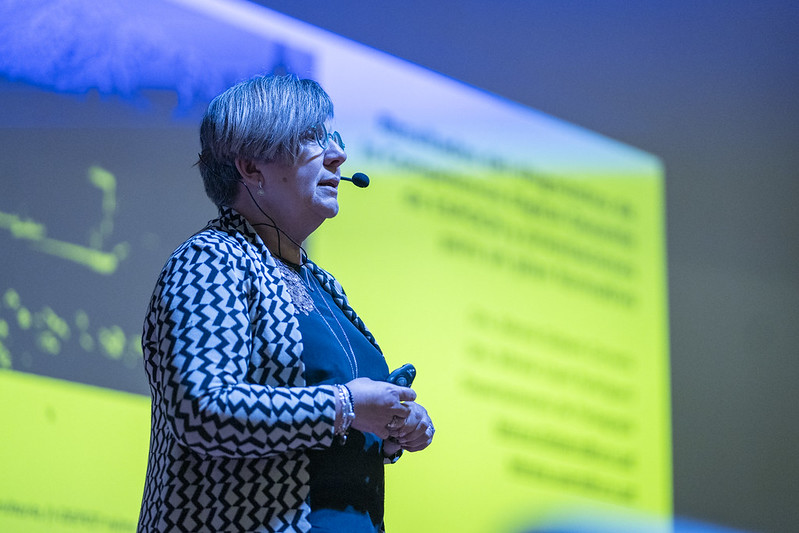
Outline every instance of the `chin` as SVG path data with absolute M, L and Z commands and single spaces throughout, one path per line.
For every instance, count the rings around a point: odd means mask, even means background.
M 338 200 L 337 199 L 337 198 L 330 203 L 325 206 L 329 210 L 330 214 L 330 218 L 331 218 L 337 215 L 339 211 L 340 207 Z
M 339 211 L 339 206 L 337 201 L 335 204 L 325 204 L 321 205 L 317 208 L 316 213 L 324 219 L 329 219 L 335 217 Z

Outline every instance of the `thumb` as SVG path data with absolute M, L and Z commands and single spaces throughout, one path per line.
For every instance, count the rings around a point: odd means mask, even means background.
M 399 391 L 399 401 L 414 401 L 417 396 L 416 392 L 412 389 L 408 387 L 398 387 Z

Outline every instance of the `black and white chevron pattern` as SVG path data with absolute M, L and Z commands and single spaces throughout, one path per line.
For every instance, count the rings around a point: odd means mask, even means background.
M 144 326 L 143 343 L 145 365 L 152 392 L 152 425 L 149 460 L 138 531 L 308 531 L 308 459 L 303 451 L 332 445 L 336 390 L 329 386 L 306 387 L 303 380 L 302 343 L 294 308 L 274 259 L 245 219 L 231 209 L 222 209 L 219 217 L 177 249 L 167 262 L 156 285 Z M 325 271 L 311 263 L 315 275 L 345 313 L 373 344 L 375 340 L 349 305 L 341 285 Z

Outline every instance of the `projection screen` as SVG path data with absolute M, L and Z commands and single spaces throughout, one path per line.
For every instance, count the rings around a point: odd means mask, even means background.
M 387 467 L 386 524 L 391 532 L 473 532 L 582 531 L 586 524 L 635 524 L 635 531 L 666 531 L 672 514 L 663 169 L 657 157 L 242 0 L 7 1 L 0 9 L 0 130 L 3 180 L 0 195 L 0 391 L 3 452 L 0 456 L 0 529 L 7 531 L 135 531 L 146 465 L 151 402 L 141 359 L 141 323 L 157 274 L 172 249 L 216 215 L 195 168 L 199 119 L 210 98 L 239 80 L 256 74 L 289 72 L 318 80 L 336 103 L 335 127 L 346 139 L 348 158 L 342 173 L 368 173 L 373 184 L 363 191 L 342 183 L 339 215 L 323 225 L 306 245 L 313 259 L 340 279 L 352 303 L 377 338 L 392 368 L 410 361 L 419 369 L 414 388 L 437 424 L 434 445 Z

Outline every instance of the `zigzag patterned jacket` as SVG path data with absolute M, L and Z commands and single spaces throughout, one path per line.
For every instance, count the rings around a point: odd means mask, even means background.
M 152 421 L 149 460 L 138 531 L 308 531 L 308 449 L 329 447 L 334 439 L 335 389 L 331 386 L 306 386 L 303 376 L 302 343 L 294 308 L 273 257 L 247 221 L 232 209 L 221 209 L 220 216 L 180 246 L 171 256 L 158 279 L 144 326 L 143 352 L 152 395 Z M 329 274 L 310 262 L 311 270 L 349 318 L 377 348 L 374 339 L 348 303 L 341 285 Z

